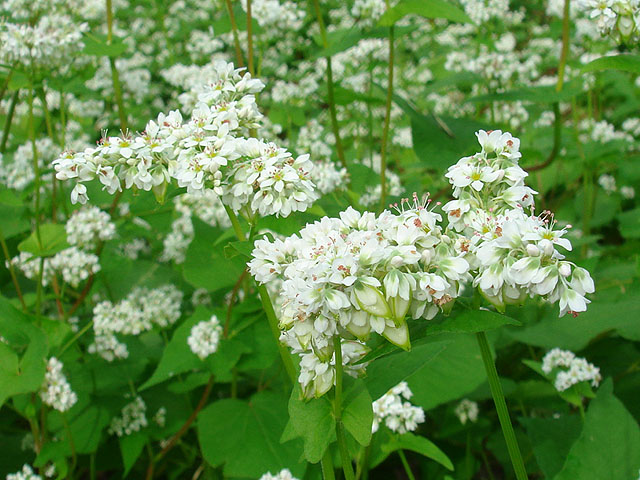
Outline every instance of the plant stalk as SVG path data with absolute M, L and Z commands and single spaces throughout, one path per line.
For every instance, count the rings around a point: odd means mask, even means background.
M 333 131 L 335 139 L 337 154 L 342 167 L 346 168 L 347 166 L 338 124 L 334 95 L 334 89 L 331 56 L 326 56 L 327 68 L 326 66 L 327 76 L 327 80 L 328 100 Z M 318 21 L 324 50 L 328 48 L 328 41 L 324 22 L 320 8 L 319 0 L 313 0 L 313 5 Z
M 236 57 L 236 67 L 243 67 L 244 65 L 242 53 L 239 40 L 238 29 L 235 18 L 232 5 L 230 0 L 225 0 L 226 7 L 230 18 L 230 23 L 231 23 L 234 42 L 235 53 Z
M 388 71 L 388 80 L 386 101 L 385 108 L 385 118 L 382 137 L 381 148 L 380 178 L 381 188 L 380 211 L 384 210 L 387 196 L 387 185 L 386 178 L 387 160 L 388 140 L 391 116 L 391 109 L 393 93 L 394 71 L 394 27 L 392 24 L 389 29 L 389 48 Z M 390 9 L 390 1 L 386 0 L 386 8 Z
M 494 402 L 511 461 L 517 480 L 528 480 L 527 474 L 510 418 L 502 388 L 485 332 L 478 332 L 476 336 L 486 371 L 491 392 Z
M 0 153 L 4 154 L 6 150 L 6 146 L 14 114 L 17 101 L 19 97 L 19 90 L 16 90 L 12 96 L 11 100 L 5 121 L 3 132 L 2 139 L 0 143 Z
M 248 70 L 252 77 L 255 75 L 254 65 L 253 44 L 252 19 L 252 0 L 246 0 L 247 27 L 247 37 L 248 47 L 247 58 Z
M 119 75 L 114 57 L 109 56 L 109 60 L 112 77 L 112 81 L 116 103 L 118 107 L 118 112 L 120 123 L 121 132 L 126 132 L 127 128 L 127 116 L 124 107 L 121 86 L 119 79 Z M 112 42 L 113 32 L 113 15 L 112 0 L 106 0 L 107 37 L 107 43 L 109 46 Z
M 334 409 L 334 414 L 336 426 L 336 434 L 338 446 L 340 453 L 345 480 L 354 480 L 355 478 L 350 456 L 348 451 L 342 418 L 342 400 L 343 378 L 342 352 L 341 347 L 341 339 L 337 334 L 334 338 L 335 372 L 336 379 L 335 386 Z

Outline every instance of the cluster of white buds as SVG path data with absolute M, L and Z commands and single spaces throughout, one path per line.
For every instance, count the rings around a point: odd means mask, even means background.
M 120 416 L 113 418 L 108 429 L 109 434 L 114 434 L 120 437 L 126 436 L 139 431 L 143 428 L 147 427 L 148 423 L 146 416 L 147 407 L 143 399 L 138 395 L 134 400 L 123 407 Z
M 477 402 L 472 401 L 468 399 L 462 399 L 456 407 L 454 411 L 455 414 L 458 418 L 462 425 L 465 425 L 469 421 L 475 423 L 478 418 L 479 410 Z
M 202 360 L 217 351 L 222 332 L 222 327 L 216 316 L 212 315 L 208 321 L 201 321 L 192 327 L 187 342 L 192 352 Z
M 385 0 L 355 0 L 351 9 L 351 15 L 365 25 L 375 25 L 380 18 L 386 11 L 386 5 Z
M 411 345 L 405 317 L 432 319 L 440 309 L 449 309 L 461 290 L 461 282 L 469 279 L 467 273 L 469 266 L 451 237 L 443 233 L 438 223 L 442 218 L 427 207 L 429 201 L 420 202 L 415 194 L 413 204 L 404 199 L 397 215 L 387 210 L 378 216 L 371 212 L 360 213 L 350 207 L 337 218 L 326 217 L 305 227 L 297 234 L 282 240 L 257 240 L 249 265 L 250 271 L 257 281 L 264 284 L 279 279 L 283 281 L 280 294 L 279 324 L 287 343 L 309 363 L 308 354 L 318 357 L 318 363 L 326 363 L 333 355 L 333 336 L 367 340 L 372 331 L 382 335 L 392 343 L 406 349 Z M 310 386 L 306 393 L 322 394 L 329 388 Z
M 77 395 L 71 389 L 71 387 L 62 371 L 64 365 L 57 358 L 51 357 L 48 361 L 43 385 L 40 391 L 40 397 L 45 404 L 61 412 L 69 410 L 77 401 Z
M 115 304 L 109 301 L 102 301 L 93 308 L 93 328 L 95 335 L 95 340 L 89 347 L 89 352 L 98 354 L 107 361 L 111 361 L 128 357 L 127 346 L 119 341 L 115 334 L 130 335 L 138 335 L 155 327 L 165 328 L 173 324 L 180 318 L 183 293 L 174 286 L 169 284 L 153 289 L 142 287 L 135 288 L 126 298 Z
M 617 42 L 619 40 L 625 43 L 637 41 L 640 37 L 640 3 L 636 0 L 578 0 L 577 5 L 578 9 L 584 12 L 591 20 L 595 21 L 598 32 L 603 36 L 613 36 Z
M 564 391 L 577 384 L 583 382 L 589 382 L 592 387 L 597 387 L 601 380 L 600 370 L 592 364 L 588 362 L 583 358 L 578 357 L 571 351 L 554 348 L 547 353 L 543 358 L 542 363 L 542 371 L 547 375 L 554 377 L 554 386 L 559 392 Z
M 259 480 L 299 480 L 293 476 L 289 469 L 284 469 L 274 475 L 270 472 L 266 473 L 261 476 Z
M 299 30 L 303 25 L 306 12 L 297 2 L 287 0 L 281 3 L 279 0 L 253 0 L 251 6 L 253 19 L 254 17 L 259 25 L 265 29 L 265 33 L 272 29 L 271 31 L 289 32 Z M 241 3 L 245 12 L 247 8 L 247 0 L 242 0 Z
M 233 103 L 224 100 L 235 95 L 237 90 L 254 91 L 262 88 L 262 83 L 245 75 L 240 77 L 241 69 L 233 69 L 233 64 L 222 64 L 225 75 L 210 85 L 207 91 L 198 93 L 198 102 L 189 121 L 184 122 L 179 111 L 159 115 L 157 121 L 150 121 L 142 134 L 132 135 L 125 133 L 119 137 L 104 136 L 97 146 L 76 154 L 67 152 L 53 162 L 59 180 L 73 179 L 77 182 L 71 194 L 72 202 L 84 203 L 87 199 L 85 182 L 98 178 L 111 195 L 125 187 L 154 192 L 158 198 L 164 198 L 168 183 L 173 179 L 189 193 L 198 194 L 211 190 L 221 197 L 225 204 L 252 219 L 256 214 L 288 216 L 291 212 L 306 210 L 319 196 L 312 181 L 313 166 L 307 154 L 294 158 L 287 150 L 266 141 L 239 136 L 260 125 L 253 95 L 244 95 L 242 99 L 251 98 L 253 102 L 240 109 L 228 107 Z
M 67 239 L 70 244 L 89 249 L 95 248 L 99 242 L 103 242 L 112 239 L 116 233 L 115 224 L 112 222 L 109 214 L 94 206 L 82 208 L 74 212 L 65 224 L 65 228 L 67 235 Z
M 374 416 L 372 427 L 372 432 L 376 433 L 382 423 L 393 432 L 401 434 L 416 430 L 419 424 L 425 422 L 425 416 L 424 411 L 421 407 L 413 405 L 408 401 L 413 395 L 406 382 L 401 382 L 386 393 L 372 404 Z
M 42 477 L 34 472 L 30 465 L 25 464 L 21 470 L 17 472 L 6 476 L 6 480 L 42 480 Z
M 444 205 L 451 226 L 465 236 L 460 239 L 471 263 L 474 282 L 484 297 L 502 311 L 506 303 L 520 303 L 528 296 L 538 296 L 551 303 L 559 302 L 561 316 L 568 312 L 576 314 L 585 310 L 589 301 L 584 294 L 595 292 L 593 281 L 586 270 L 566 261 L 556 246 L 571 250 L 571 242 L 563 237 L 567 228 L 556 230 L 556 221 L 549 211 L 537 216 L 525 213 L 526 208 L 533 210 L 535 192 L 523 183 L 527 173 L 517 164 L 520 156 L 518 139 L 498 130 L 490 132 L 480 131 L 476 134 L 483 150 L 472 156 L 463 158 L 455 165 L 451 167 L 446 175 L 454 187 L 453 195 L 455 199 Z
M 166 424 L 166 419 L 167 409 L 164 407 L 160 407 L 157 411 L 155 415 L 153 416 L 152 421 L 157 424 L 160 428 L 164 428 Z

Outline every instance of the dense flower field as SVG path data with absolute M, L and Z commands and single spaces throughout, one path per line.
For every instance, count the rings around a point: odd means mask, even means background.
M 640 186 L 640 0 L 176 0 L 4 0 L 0 2 L 0 382 L 0 477 L 8 480 L 125 478 L 306 480 L 467 479 L 639 480 L 640 471 L 640 208 L 635 195 Z

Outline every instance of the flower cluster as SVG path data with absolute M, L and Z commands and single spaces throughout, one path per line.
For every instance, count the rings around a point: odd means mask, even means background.
M 319 197 L 312 179 L 313 165 L 306 154 L 295 158 L 285 149 L 261 140 L 239 136 L 258 126 L 260 117 L 253 95 L 244 93 L 259 91 L 263 85 L 246 74 L 240 76 L 241 69 L 234 69 L 232 64 L 218 64 L 218 79 L 202 88 L 197 94 L 197 104 L 189 121 L 184 122 L 181 114 L 177 111 L 159 115 L 157 121 L 150 121 L 143 133 L 136 135 L 124 134 L 119 137 L 103 137 L 98 146 L 75 154 L 66 152 L 54 162 L 57 178 L 62 180 L 75 179 L 77 183 L 71 194 L 72 201 L 84 203 L 87 199 L 85 182 L 97 177 L 111 195 L 123 187 L 152 191 L 160 198 L 164 196 L 168 182 L 173 179 L 189 193 L 200 194 L 210 189 L 236 212 L 241 211 L 249 217 L 272 214 L 286 216 L 295 211 L 303 211 Z M 238 100 L 230 100 L 240 95 L 244 95 Z
M 51 357 L 48 362 L 43 385 L 40 394 L 42 401 L 47 405 L 61 412 L 69 410 L 77 401 L 77 395 L 71 389 L 71 387 L 62 371 L 63 365 L 57 358 Z
M 378 431 L 380 425 L 383 424 L 392 431 L 401 434 L 416 430 L 419 424 L 425 422 L 425 417 L 424 410 L 420 407 L 413 405 L 408 401 L 413 395 L 406 382 L 401 382 L 377 400 L 372 403 L 374 417 L 372 427 L 373 434 Z
M 139 431 L 143 428 L 147 427 L 148 423 L 146 416 L 147 407 L 143 399 L 138 395 L 133 401 L 124 406 L 119 416 L 112 419 L 108 430 L 110 434 L 114 434 L 120 437 L 126 436 Z
M 362 214 L 350 207 L 337 218 L 326 217 L 302 229 L 299 234 L 272 242 L 266 239 L 257 240 L 249 267 L 258 282 L 267 283 L 279 279 L 283 281 L 281 288 L 280 327 L 284 332 L 285 341 L 298 353 L 303 353 L 303 363 L 316 364 L 309 355 L 318 357 L 318 362 L 325 363 L 333 356 L 332 337 L 337 335 L 366 340 L 372 331 L 382 335 L 391 342 L 406 349 L 410 343 L 405 317 L 432 319 L 441 308 L 450 308 L 461 289 L 461 282 L 467 279 L 468 264 L 453 238 L 444 233 L 438 224 L 441 216 L 426 207 L 429 202 L 419 202 L 416 195 L 412 206 L 406 199 L 396 215 L 387 210 L 378 216 L 368 212 Z M 331 385 L 320 387 L 311 382 L 307 393 L 323 394 Z
M 212 315 L 208 321 L 202 321 L 193 326 L 188 337 L 187 342 L 192 352 L 202 360 L 217 351 L 222 332 L 222 328 L 216 316 Z
M 284 469 L 274 475 L 269 472 L 261 476 L 259 480 L 299 480 L 293 476 L 289 469 Z
M 25 464 L 21 470 L 17 472 L 6 476 L 6 480 L 42 480 L 42 477 L 34 472 L 30 465 Z
M 611 35 L 624 42 L 636 41 L 640 36 L 640 3 L 636 0 L 578 0 L 577 5 L 578 9 L 586 13 L 591 20 L 595 21 L 598 32 L 603 36 Z
M 452 227 L 466 236 L 465 249 L 469 251 L 469 258 L 474 270 L 474 284 L 495 307 L 503 310 L 505 303 L 519 303 L 529 296 L 539 296 L 551 303 L 559 302 L 561 316 L 568 312 L 576 314 L 585 310 L 589 301 L 584 294 L 595 292 L 593 281 L 586 270 L 566 261 L 556 246 L 571 250 L 571 242 L 563 237 L 568 228 L 557 229 L 553 214 L 545 212 L 538 216 L 526 213 L 525 208 L 533 209 L 535 192 L 524 184 L 527 173 L 518 165 L 520 141 L 509 134 L 498 130 L 490 132 L 480 131 L 476 134 L 483 151 L 464 158 L 450 168 L 446 175 L 453 186 L 454 199 L 443 206 Z
M 460 421 L 463 426 L 469 421 L 473 423 L 477 422 L 479 410 L 478 405 L 476 402 L 466 399 L 464 399 L 459 402 L 454 411 L 454 412 Z
M 154 289 L 138 287 L 131 291 L 126 298 L 115 304 L 109 301 L 102 301 L 93 308 L 93 328 L 95 335 L 94 343 L 89 346 L 90 353 L 96 353 L 106 360 L 111 361 L 128 357 L 127 346 L 119 341 L 115 334 L 130 335 L 138 335 L 155 327 L 165 328 L 173 324 L 179 319 L 181 312 L 182 292 L 172 285 L 165 285 Z
M 582 382 L 589 382 L 593 387 L 597 387 L 601 380 L 600 370 L 592 364 L 588 362 L 583 358 L 577 357 L 573 352 L 556 348 L 551 350 L 543 357 L 542 364 L 542 371 L 547 375 L 554 377 L 554 385 L 557 390 L 561 392 L 566 390 L 575 385 Z
M 96 247 L 99 242 L 103 242 L 113 238 L 116 232 L 115 225 L 111 220 L 110 215 L 96 207 L 92 206 L 83 208 L 74 212 L 66 223 L 65 227 L 68 242 L 73 245 L 88 249 L 92 249 Z

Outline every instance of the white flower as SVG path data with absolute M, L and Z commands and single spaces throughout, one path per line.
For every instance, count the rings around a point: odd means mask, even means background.
M 39 395 L 44 403 L 61 412 L 69 410 L 77 401 L 77 395 L 71 389 L 70 385 L 62 371 L 63 365 L 57 358 L 51 357 L 48 361 L 43 385 Z
M 289 469 L 284 469 L 274 475 L 269 472 L 261 476 L 259 480 L 299 480 L 293 476 Z
M 553 382 L 555 387 L 558 391 L 563 391 L 580 382 L 589 382 L 593 387 L 597 387 L 601 381 L 601 377 L 599 369 L 582 358 L 577 357 L 570 351 L 554 348 L 548 352 L 543 358 L 542 363 L 542 370 L 545 374 L 554 378 Z
M 18 472 L 11 474 L 6 475 L 6 480 L 42 480 L 42 477 L 34 472 L 30 465 L 25 464 L 22 469 Z
M 374 417 L 372 428 L 372 433 L 377 432 L 381 424 L 385 425 L 392 431 L 401 434 L 416 430 L 419 424 L 425 422 L 425 417 L 424 410 L 420 407 L 413 406 L 410 402 L 404 400 L 411 399 L 412 393 L 406 382 L 401 382 L 377 400 L 372 403 Z
M 468 399 L 462 399 L 456 407 L 454 412 L 462 424 L 465 425 L 469 421 L 473 423 L 477 422 L 479 410 L 477 403 Z
M 207 321 L 202 321 L 192 327 L 190 334 L 187 340 L 187 342 L 192 352 L 198 356 L 202 360 L 217 351 L 222 332 L 222 328 L 216 316 L 214 315 Z
M 120 437 L 127 436 L 144 428 L 147 427 L 148 423 L 146 416 L 146 404 L 140 396 L 137 396 L 134 400 L 123 407 L 119 416 L 112 419 L 108 430 L 109 434 L 114 434 Z

